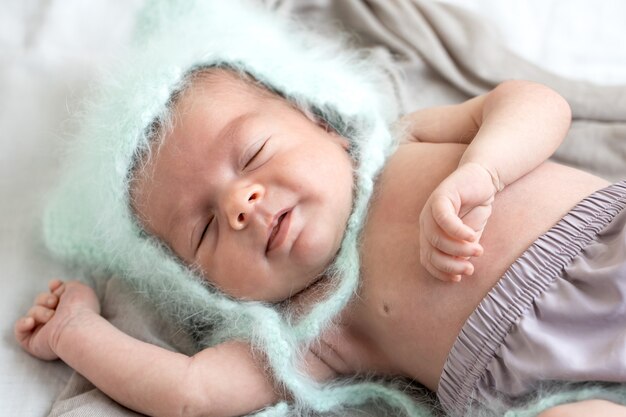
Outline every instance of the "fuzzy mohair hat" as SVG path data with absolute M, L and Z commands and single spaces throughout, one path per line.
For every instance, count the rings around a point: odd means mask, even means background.
M 95 273 L 117 275 L 150 300 L 161 315 L 188 329 L 201 348 L 232 338 L 248 339 L 254 346 L 264 351 L 275 378 L 291 391 L 295 400 L 292 410 L 337 411 L 345 405 L 360 404 L 372 396 L 380 398 L 388 389 L 377 384 L 345 384 L 319 385 L 297 371 L 296 364 L 303 347 L 313 341 L 345 306 L 357 290 L 359 274 L 358 236 L 363 223 L 375 178 L 395 145 L 388 127 L 397 116 L 397 107 L 389 80 L 362 52 L 348 51 L 340 41 L 330 41 L 304 30 L 294 22 L 270 12 L 257 3 L 242 1 L 164 1 L 149 1 L 139 15 L 134 41 L 125 56 L 101 83 L 84 112 L 81 131 L 68 152 L 65 171 L 59 187 L 53 193 L 44 215 L 44 235 L 47 246 L 59 258 Z M 295 321 L 287 318 L 272 305 L 234 300 L 209 286 L 197 272 L 180 262 L 163 243 L 143 231 L 130 206 L 129 191 L 133 166 L 149 149 L 154 125 L 168 120 L 172 95 L 184 89 L 189 74 L 197 68 L 224 67 L 247 74 L 301 108 L 311 110 L 350 142 L 349 151 L 355 162 L 355 184 L 353 208 L 339 253 L 329 271 L 329 284 L 332 290 L 304 316 Z M 283 413 L 287 408 L 282 404 L 267 413 Z

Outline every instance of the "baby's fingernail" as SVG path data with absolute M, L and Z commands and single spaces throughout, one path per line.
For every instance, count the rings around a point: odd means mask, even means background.
M 54 305 L 55 301 L 55 298 L 53 297 L 48 297 L 46 301 L 46 304 L 50 306 Z
M 53 311 L 51 310 L 46 310 L 44 314 L 46 318 L 47 317 L 51 317 L 53 313 Z
M 457 275 L 458 276 L 453 276 L 452 279 L 453 282 L 460 282 L 461 280 L 461 276 Z

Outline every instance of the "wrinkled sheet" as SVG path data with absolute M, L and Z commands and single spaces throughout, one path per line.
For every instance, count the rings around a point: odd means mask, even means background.
M 561 92 L 572 104 L 575 120 L 570 137 L 559 150 L 555 159 L 588 169 L 610 179 L 626 176 L 626 134 L 624 130 L 626 87 L 601 87 L 588 82 L 617 84 L 626 83 L 626 49 L 621 46 L 626 33 L 623 23 L 626 3 L 599 0 L 592 5 L 584 0 L 566 2 L 535 0 L 513 5 L 498 0 L 446 1 L 474 9 L 480 16 L 471 16 L 456 7 L 433 2 L 404 0 L 391 1 L 321 0 L 294 1 L 266 0 L 280 11 L 299 15 L 303 22 L 328 32 L 340 28 L 356 33 L 355 44 L 370 48 L 392 72 L 405 112 L 426 106 L 456 102 L 483 92 L 506 78 L 526 78 L 546 83 Z M 4 324 L 0 352 L 0 401 L 4 415 L 44 416 L 57 396 L 51 415 L 95 416 L 134 415 L 131 411 L 119 406 L 60 362 L 46 363 L 30 357 L 14 344 L 10 327 L 19 314 L 26 311 L 36 293 L 44 289 L 49 277 L 74 277 L 73 273 L 49 258 L 39 242 L 38 217 L 48 189 L 54 183 L 64 142 L 77 128 L 66 119 L 76 109 L 96 71 L 110 63 L 128 37 L 133 14 L 143 1 L 73 0 L 56 1 L 34 0 L 11 2 L 4 0 L 0 17 L 0 238 L 0 252 L 4 282 L 0 305 Z M 168 348 L 184 351 L 190 347 L 182 335 L 159 320 L 115 279 L 100 285 L 104 312 L 116 325 L 131 334 Z M 388 65 L 391 59 L 400 65 L 401 72 Z M 564 75 L 587 80 L 573 83 Z

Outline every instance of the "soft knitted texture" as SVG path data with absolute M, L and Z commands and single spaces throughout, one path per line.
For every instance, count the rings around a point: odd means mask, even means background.
M 295 365 L 304 346 L 314 341 L 346 305 L 357 290 L 359 275 L 358 239 L 366 214 L 375 179 L 395 145 L 388 126 L 397 118 L 397 107 L 387 80 L 363 54 L 346 50 L 340 42 L 331 42 L 303 30 L 294 23 L 274 15 L 257 4 L 240 1 L 172 1 L 150 1 L 138 19 L 135 41 L 117 67 L 104 78 L 84 112 L 81 132 L 68 151 L 66 169 L 59 187 L 53 194 L 44 216 L 44 235 L 46 244 L 57 257 L 95 273 L 118 275 L 147 297 L 164 317 L 187 328 L 196 339 L 200 348 L 233 338 L 245 339 L 264 352 L 276 379 L 293 394 L 294 405 L 279 404 L 261 412 L 266 417 L 310 412 L 333 413 L 371 401 L 384 401 L 396 415 L 425 416 L 432 414 L 432 410 L 400 390 L 375 382 L 355 382 L 319 384 L 298 372 Z M 355 188 L 353 208 L 339 253 L 328 271 L 331 291 L 303 317 L 292 320 L 268 304 L 235 300 L 208 286 L 196 272 L 180 263 L 162 243 L 144 233 L 134 217 L 129 205 L 130 170 L 135 160 L 149 148 L 150 128 L 154 121 L 168 120 L 168 103 L 173 93 L 182 89 L 186 74 L 198 67 L 221 65 L 248 73 L 301 108 L 311 109 L 350 141 L 350 152 L 355 162 Z M 585 396 L 586 390 L 542 400 L 533 410 L 568 400 L 572 395 Z

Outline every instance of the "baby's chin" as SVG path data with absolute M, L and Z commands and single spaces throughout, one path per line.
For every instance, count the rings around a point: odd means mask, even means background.
M 340 245 L 337 245 L 333 252 L 328 252 L 324 258 L 324 262 L 318 263 L 316 267 L 313 267 L 309 270 L 300 272 L 300 274 L 287 279 L 288 282 L 296 283 L 290 289 L 289 293 L 284 296 L 282 301 L 296 302 L 303 306 L 319 300 L 331 287 L 329 278 L 332 273 L 332 267 L 338 254 Z
M 275 303 L 292 319 L 297 320 L 311 310 L 312 307 L 322 299 L 328 296 L 332 288 L 327 276 L 322 274 L 317 276 L 309 282 L 307 286 L 293 292 L 287 297 Z
M 330 266 L 335 256 L 329 256 L 324 262 L 320 262 L 310 266 L 298 265 L 298 268 L 288 270 L 277 271 L 273 277 L 267 277 L 267 286 L 261 289 L 257 287 L 255 301 L 264 301 L 274 303 L 281 303 L 289 300 L 295 297 L 300 297 L 309 290 L 323 281 Z
M 294 244 L 290 254 L 290 261 L 296 264 L 306 276 L 318 276 L 328 269 L 334 261 L 340 249 L 343 236 L 343 230 L 328 230 L 321 236 L 318 228 L 318 233 L 302 233 Z

